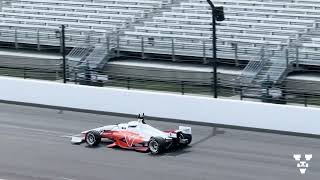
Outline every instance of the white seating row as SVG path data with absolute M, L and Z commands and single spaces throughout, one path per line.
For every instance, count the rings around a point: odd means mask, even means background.
M 98 43 L 104 40 L 106 35 L 127 28 L 133 22 L 144 17 L 146 13 L 152 12 L 154 9 L 161 8 L 163 5 L 168 3 L 168 0 L 164 0 L 160 1 L 156 0 L 64 0 L 66 1 L 58 0 L 19 0 L 18 2 L 14 2 L 8 7 L 4 7 L 0 13 L 0 29 L 3 36 L 6 30 L 8 31 L 7 35 L 13 34 L 12 39 L 17 40 L 15 32 L 18 31 L 23 34 L 34 34 L 33 37 L 39 37 L 39 33 L 35 33 L 36 31 L 52 33 L 54 28 L 56 29 L 63 24 L 67 26 L 66 33 L 70 33 L 69 40 L 74 39 L 79 36 L 79 40 L 89 33 L 93 37 L 90 39 L 97 39 Z M 31 35 L 26 36 L 31 37 Z
M 251 57 L 260 52 L 258 48 L 266 44 L 279 51 L 273 54 L 283 54 L 283 48 L 287 46 L 299 36 L 314 28 L 320 14 L 320 3 L 314 3 L 310 0 L 306 3 L 302 0 L 212 0 L 216 6 L 224 6 L 226 21 L 218 22 L 217 28 L 218 44 L 225 45 L 230 48 L 219 49 L 219 56 L 224 57 L 233 56 L 235 50 L 234 45 L 237 44 L 237 51 L 242 52 L 241 48 L 246 49 L 253 49 L 248 51 Z M 209 44 L 212 38 L 211 21 L 211 10 L 206 0 L 190 0 L 187 2 L 183 2 L 177 7 L 172 7 L 171 12 L 164 12 L 159 16 L 153 17 L 152 21 L 145 22 L 144 25 L 136 26 L 134 32 L 128 31 L 125 32 L 125 37 L 131 42 L 136 39 L 141 41 L 141 36 L 152 40 L 152 45 L 163 42 L 170 42 L 170 39 L 178 39 L 182 43 L 199 43 L 203 42 Z M 128 46 L 127 42 L 123 40 L 124 45 Z M 187 51 L 187 55 L 193 52 Z

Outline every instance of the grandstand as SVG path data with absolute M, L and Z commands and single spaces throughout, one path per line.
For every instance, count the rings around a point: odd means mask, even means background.
M 148 59 L 156 57 L 161 60 L 168 59 L 175 62 L 189 60 L 204 64 L 210 64 L 212 57 L 212 43 L 211 10 L 206 0 L 63 0 L 14 0 L 10 1 L 1 1 L 0 24 L 0 42 L 5 43 L 11 43 L 17 50 L 22 44 L 34 45 L 39 52 L 47 47 L 60 47 L 61 39 L 56 37 L 61 25 L 66 25 L 66 46 L 73 49 L 68 54 L 69 68 L 76 72 L 78 67 L 89 66 L 90 69 L 99 70 L 105 69 L 110 60 L 123 58 Z M 262 88 L 262 84 L 267 81 L 271 82 L 276 87 L 282 87 L 283 81 L 290 72 L 301 70 L 300 66 L 320 66 L 320 20 L 320 1 L 316 0 L 212 0 L 216 6 L 224 6 L 226 20 L 217 24 L 217 38 L 218 57 L 220 61 L 235 66 L 246 65 L 233 84 L 244 87 L 242 92 L 250 96 L 260 96 L 261 92 L 256 90 Z

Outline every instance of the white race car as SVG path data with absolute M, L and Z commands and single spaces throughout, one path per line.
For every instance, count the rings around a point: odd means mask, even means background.
M 192 136 L 191 127 L 179 126 L 179 129 L 175 130 L 170 130 L 162 131 L 155 128 L 145 123 L 144 114 L 141 117 L 139 113 L 137 121 L 132 121 L 127 123 L 123 123 L 116 125 L 109 125 L 81 132 L 80 136 L 73 136 L 70 141 L 75 144 L 86 142 L 90 148 L 98 145 L 101 141 L 101 139 L 108 139 L 112 141 L 112 144 L 107 145 L 107 147 L 118 147 L 140 151 L 146 152 L 149 151 L 153 154 L 158 154 L 163 152 L 171 148 L 178 147 L 182 147 L 190 144 L 192 140 Z

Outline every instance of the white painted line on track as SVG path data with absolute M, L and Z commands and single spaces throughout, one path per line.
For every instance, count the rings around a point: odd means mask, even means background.
M 20 126 L 14 125 L 0 124 L 0 127 L 12 128 L 19 129 L 27 130 L 31 131 L 35 131 L 48 134 L 48 133 L 57 134 L 62 134 L 66 132 L 61 132 L 57 131 L 47 130 L 35 128 L 31 128 Z
M 64 178 L 63 176 L 62 180 L 73 180 L 75 179 L 68 178 Z M 1 179 L 0 178 L 0 180 L 1 180 Z
M 80 134 L 75 134 L 71 135 L 65 135 L 59 137 L 66 138 L 79 137 L 82 135 Z

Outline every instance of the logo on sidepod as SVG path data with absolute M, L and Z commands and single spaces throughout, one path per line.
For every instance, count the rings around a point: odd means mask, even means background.
M 298 160 L 297 166 L 299 169 L 301 174 L 305 174 L 308 167 L 309 167 L 309 163 L 307 162 L 311 161 L 312 157 L 312 154 L 305 154 L 303 159 L 301 154 L 294 154 L 293 157 L 297 162 Z

